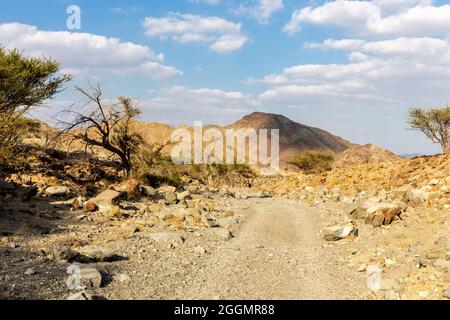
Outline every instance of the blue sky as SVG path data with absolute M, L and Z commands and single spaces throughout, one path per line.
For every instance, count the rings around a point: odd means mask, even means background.
M 190 124 L 195 120 L 207 123 L 228 124 L 253 111 L 265 111 L 284 115 L 298 122 L 322 128 L 356 143 L 375 143 L 399 153 L 433 153 L 439 150 L 420 135 L 405 128 L 406 112 L 409 106 L 441 106 L 448 103 L 450 79 L 450 7 L 446 1 L 414 0 L 333 1 L 291 0 L 255 0 L 241 1 L 219 0 L 155 0 L 99 1 L 45 0 L 41 1 L 18 0 L 0 3 L 0 44 L 24 50 L 25 54 L 50 56 L 61 62 L 62 70 L 74 74 L 75 80 L 50 103 L 51 108 L 38 111 L 37 116 L 45 118 L 78 99 L 73 90 L 73 84 L 85 85 L 87 81 L 100 81 L 109 97 L 124 95 L 137 99 L 144 112 L 143 120 L 168 122 L 175 125 Z M 65 12 L 71 4 L 81 8 L 81 30 L 67 30 L 66 21 L 69 15 Z

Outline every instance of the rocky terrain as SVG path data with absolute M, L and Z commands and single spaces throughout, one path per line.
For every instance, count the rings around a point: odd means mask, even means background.
M 319 175 L 305 176 L 297 173 L 284 177 L 255 179 L 253 188 L 216 188 L 192 181 L 179 188 L 165 186 L 155 189 L 136 180 L 114 181 L 108 174 L 108 167 L 97 168 L 95 161 L 88 166 L 66 165 L 63 176 L 52 176 L 47 164 L 41 164 L 41 174 L 11 174 L 3 179 L 0 186 L 0 271 L 1 297 L 7 299 L 335 299 L 449 299 L 450 238 L 449 231 L 450 195 L 450 157 L 433 157 L 374 164 L 361 164 L 338 169 Z M 83 177 L 97 182 L 91 191 L 73 181 L 83 181 Z M 49 165 L 58 166 L 58 160 Z
M 450 299 L 450 156 L 439 156 L 404 159 L 371 145 L 355 146 L 321 131 L 301 127 L 285 118 L 271 117 L 277 126 L 279 121 L 346 148 L 336 159 L 343 159 L 333 170 L 320 174 L 307 175 L 288 170 L 275 177 L 258 177 L 236 172 L 219 171 L 214 177 L 194 178 L 186 171 L 179 179 L 155 180 L 157 176 L 139 180 L 123 177 L 115 161 L 102 154 L 86 155 L 73 150 L 69 153 L 43 147 L 55 132 L 48 126 L 44 131 L 49 134 L 30 138 L 38 147 L 32 148 L 21 169 L 0 171 L 0 299 L 63 299 L 80 300 L 105 299 Z M 271 127 L 267 115 L 258 113 L 237 122 L 236 126 Z M 159 126 L 160 140 L 172 130 L 169 126 Z

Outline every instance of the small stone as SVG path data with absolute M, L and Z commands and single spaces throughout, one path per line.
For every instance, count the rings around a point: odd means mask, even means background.
M 202 247 L 199 246 L 195 248 L 194 251 L 196 254 L 200 255 L 204 255 L 206 252 L 206 250 Z
M 89 263 L 94 262 L 112 262 L 117 261 L 122 259 L 122 257 L 114 252 L 112 249 L 105 246 L 97 246 L 93 245 L 91 246 L 87 246 L 82 248 L 77 251 L 82 257 L 84 261 Z
M 67 268 L 67 273 L 70 275 L 66 281 L 66 283 L 69 289 L 77 289 L 81 287 L 83 283 L 87 283 L 88 286 L 96 289 L 101 287 L 102 283 L 102 275 L 97 269 L 90 265 L 86 264 L 74 263 Z
M 88 201 L 85 205 L 84 207 L 84 211 L 87 212 L 94 212 L 98 210 L 98 206 L 93 202 L 92 201 Z
M 117 278 L 120 283 L 126 283 L 131 281 L 131 277 L 127 274 L 121 273 L 123 274 L 119 274 Z
M 351 225 L 339 226 L 335 226 L 324 228 L 321 233 L 322 233 L 323 238 L 328 241 L 336 241 L 347 238 L 352 235 L 357 237 L 358 233 L 358 229 L 352 225 L 350 224 Z
M 34 269 L 33 268 L 29 268 L 23 273 L 26 275 L 34 275 L 36 273 Z
M 69 187 L 65 186 L 52 186 L 45 189 L 45 194 L 49 197 L 67 197 L 71 195 L 72 193 L 71 189 Z
M 92 300 L 92 296 L 88 293 L 86 291 L 82 291 L 71 295 L 67 298 L 67 300 L 74 301 L 87 301 Z
M 221 228 L 212 228 L 211 230 L 218 236 L 223 239 L 225 240 L 229 240 L 229 239 L 233 238 L 233 236 L 231 232 L 229 230 Z

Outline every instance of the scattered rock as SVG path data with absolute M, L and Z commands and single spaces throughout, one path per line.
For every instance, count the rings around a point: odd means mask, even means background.
M 229 230 L 221 228 L 213 228 L 211 229 L 214 233 L 215 234 L 221 238 L 225 240 L 229 240 L 229 239 L 233 238 L 233 236 L 231 232 Z
M 91 265 L 87 264 L 74 263 L 67 268 L 67 273 L 70 275 L 66 281 L 66 283 L 69 289 L 77 289 L 81 288 L 85 285 L 88 287 L 97 289 L 101 287 L 102 283 L 102 276 L 100 272 L 95 268 Z
M 82 291 L 71 295 L 67 298 L 67 300 L 74 301 L 88 301 L 92 300 L 92 296 L 88 293 L 86 291 Z
M 98 246 L 93 245 L 87 246 L 82 248 L 77 251 L 81 256 L 79 260 L 84 260 L 83 262 L 89 263 L 96 262 L 112 262 L 124 259 L 120 255 L 116 254 L 112 249 L 105 246 Z
M 67 198 L 71 196 L 73 194 L 70 188 L 66 186 L 51 186 L 45 189 L 45 193 L 48 197 L 57 198 Z
M 341 226 L 340 225 L 328 227 L 323 229 L 321 233 L 325 240 L 330 241 L 336 241 L 347 238 L 350 236 L 357 236 L 358 234 L 358 229 L 352 225 L 350 223 L 349 225 Z
M 142 186 L 141 185 L 140 190 L 143 195 L 148 197 L 151 198 L 155 196 L 156 196 L 157 192 L 153 187 L 149 186 Z
M 28 268 L 24 273 L 24 275 L 34 275 L 36 273 L 34 269 L 32 268 Z
M 78 253 L 67 247 L 61 246 L 54 246 L 52 250 L 51 255 L 51 259 L 61 263 L 66 262 L 71 262 L 75 261 L 78 257 Z
M 120 201 L 126 198 L 126 194 L 113 190 L 108 189 L 104 191 L 98 195 L 94 198 L 90 199 L 86 205 L 86 206 L 90 205 L 92 209 L 95 205 L 102 212 L 110 212 L 115 211 L 115 207 L 120 203 Z

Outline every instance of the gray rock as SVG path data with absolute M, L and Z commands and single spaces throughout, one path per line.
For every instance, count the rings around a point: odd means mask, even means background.
M 167 242 L 179 244 L 182 244 L 184 241 L 182 237 L 176 233 L 170 232 L 162 232 L 160 233 L 153 233 L 148 235 L 149 238 L 155 241 L 160 242 Z
M 122 199 L 126 198 L 126 193 L 120 192 L 113 190 L 108 189 L 104 191 L 98 195 L 96 197 L 89 200 L 88 203 L 92 203 L 96 205 L 101 212 L 107 212 L 114 211 L 114 208 L 119 204 Z
M 86 291 L 82 291 L 71 295 L 67 298 L 67 300 L 74 301 L 87 301 L 92 300 L 92 296 L 88 293 Z
M 336 241 L 347 238 L 348 237 L 352 235 L 357 237 L 358 233 L 358 229 L 352 225 L 350 224 L 348 225 L 342 226 L 338 225 L 325 228 L 321 231 L 321 233 L 324 239 L 328 241 Z
M 34 275 L 36 273 L 34 269 L 33 268 L 29 268 L 23 273 L 26 275 Z
M 82 248 L 78 250 L 78 252 L 83 260 L 86 260 L 83 262 L 111 262 L 120 260 L 124 259 L 120 255 L 116 254 L 112 249 L 106 246 L 98 246 L 93 245 L 87 246 Z
M 71 196 L 73 194 L 70 188 L 66 186 L 51 186 L 45 189 L 45 194 L 49 197 L 62 197 L 66 198 Z
M 78 257 L 78 253 L 67 247 L 61 246 L 56 246 L 52 248 L 51 257 L 54 260 L 58 262 L 69 262 L 76 261 Z
M 367 279 L 366 284 L 368 289 L 373 292 L 376 292 L 382 289 L 382 269 L 377 265 L 368 265 L 366 269 L 368 278 Z
M 74 263 L 67 268 L 67 273 L 70 275 L 66 281 L 66 283 L 69 289 L 76 289 L 83 288 L 83 285 L 87 285 L 88 287 L 95 288 L 100 288 L 102 284 L 102 276 L 100 272 L 95 268 L 91 265 L 87 264 Z
M 229 240 L 229 239 L 233 238 L 233 236 L 231 232 L 229 230 L 221 228 L 213 228 L 211 229 L 214 233 L 215 234 L 221 238 L 225 240 Z
M 153 187 L 149 186 L 141 186 L 140 189 L 141 193 L 146 196 L 148 197 L 152 197 L 156 196 L 157 192 Z

